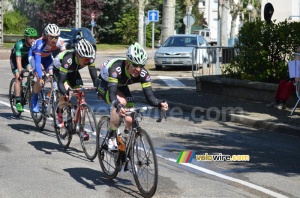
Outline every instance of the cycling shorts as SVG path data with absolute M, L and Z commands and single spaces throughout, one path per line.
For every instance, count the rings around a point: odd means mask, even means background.
M 48 57 L 42 57 L 41 59 L 41 63 L 43 66 L 42 70 L 44 70 L 48 72 L 53 69 L 53 66 L 51 65 L 53 61 L 53 60 L 51 56 L 46 56 Z M 30 64 L 32 68 L 33 73 L 36 73 L 35 62 L 35 58 L 32 56 L 29 58 Z
M 97 91 L 98 97 L 105 101 L 106 103 L 111 104 L 110 98 L 109 97 L 108 82 L 104 80 L 101 76 L 100 74 L 99 77 L 97 80 Z M 134 106 L 134 100 L 129 89 L 128 85 L 124 86 L 118 86 L 117 90 L 124 94 L 125 97 L 127 102 L 127 107 L 131 107 Z
M 11 70 L 13 74 L 14 74 L 18 73 L 17 62 L 16 64 L 16 59 L 10 59 Z M 22 61 L 22 67 L 23 69 L 27 69 L 30 65 L 29 65 L 28 61 Z
M 65 81 L 66 82 L 67 82 L 70 87 L 73 88 L 78 88 L 78 87 L 83 85 L 83 82 L 80 74 L 79 71 L 77 71 L 73 72 L 67 73 L 67 77 Z M 59 70 L 57 69 L 52 70 L 54 71 L 54 77 L 57 82 L 58 82 L 59 76 Z

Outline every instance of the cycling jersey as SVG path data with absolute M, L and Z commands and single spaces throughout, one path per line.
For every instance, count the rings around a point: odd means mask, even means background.
M 67 92 L 64 86 L 64 82 L 68 82 L 69 85 L 73 88 L 79 85 L 83 85 L 81 76 L 80 75 L 79 70 L 85 67 L 80 65 L 78 60 L 76 56 L 76 51 L 74 50 L 67 50 L 58 54 L 54 61 L 53 60 L 54 67 L 53 72 L 54 70 L 54 77 L 55 79 L 58 83 L 58 89 L 64 96 Z M 88 64 L 88 68 L 95 87 L 96 85 L 97 77 L 97 73 L 94 62 L 92 62 Z
M 30 62 L 33 69 L 33 70 L 37 72 L 39 78 L 43 77 L 42 76 L 42 74 L 41 63 L 46 71 L 52 62 L 52 53 L 56 52 L 57 51 L 62 51 L 66 50 L 66 44 L 63 39 L 60 36 L 57 41 L 55 46 L 51 46 L 53 47 L 47 45 L 47 39 L 43 38 L 37 39 L 34 43 L 30 50 L 28 57 L 29 61 Z
M 26 41 L 25 39 L 21 39 L 16 42 L 11 51 L 10 58 L 12 72 L 17 72 L 18 67 L 17 69 L 16 57 L 21 57 L 21 60 L 22 68 L 26 69 L 26 66 L 29 64 L 28 59 L 28 54 L 31 46 L 27 47 L 26 45 Z
M 125 64 L 126 58 L 119 58 L 115 59 L 109 60 L 102 64 L 101 69 L 100 75 L 98 77 L 97 87 L 98 95 L 100 97 L 108 103 L 112 103 L 116 108 L 120 103 L 117 98 L 117 90 L 121 91 L 125 96 L 127 101 L 127 106 L 131 106 L 134 105 L 132 96 L 128 88 L 128 85 L 140 82 L 145 96 L 149 104 L 153 106 L 160 106 L 160 101 L 154 96 L 151 85 L 151 79 L 150 75 L 146 69 L 142 68 L 139 76 L 133 77 L 129 74 L 126 68 Z

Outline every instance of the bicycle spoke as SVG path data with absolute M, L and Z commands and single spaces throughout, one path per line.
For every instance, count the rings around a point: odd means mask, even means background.
M 89 139 L 86 141 L 82 141 L 82 147 L 84 152 L 86 156 L 89 160 L 94 160 L 97 154 L 96 141 L 96 120 L 94 114 L 92 110 L 89 106 L 85 104 L 85 105 L 82 106 L 83 110 L 82 111 L 82 119 L 81 117 L 82 128 L 83 132 L 85 132 L 89 135 Z
M 154 148 L 151 140 L 147 132 L 141 129 L 136 138 L 134 142 L 134 147 L 132 153 L 132 158 L 133 170 L 134 178 L 139 189 L 142 195 L 146 197 L 150 197 L 155 193 L 157 186 L 158 176 L 158 172 L 157 161 Z
M 106 141 L 108 129 L 109 129 L 109 118 L 105 116 L 103 116 L 99 121 L 97 125 L 96 142 L 98 153 L 98 158 L 101 168 L 103 172 L 107 177 L 108 179 L 112 179 L 116 177 L 118 173 L 118 170 L 116 165 L 117 153 L 109 152 L 107 149 Z
M 21 112 L 18 112 L 15 106 L 16 105 L 15 98 L 15 93 L 14 89 L 15 83 L 15 78 L 13 78 L 10 83 L 9 92 L 9 96 L 11 109 L 13 114 L 15 115 L 13 116 L 19 117 L 21 114 Z
M 57 104 L 60 102 L 58 101 L 54 103 L 53 102 L 52 113 L 54 115 L 53 118 L 55 133 L 59 144 L 64 148 L 68 148 L 71 142 L 72 138 L 72 134 L 69 130 L 70 127 L 68 126 L 67 122 L 69 122 L 70 121 L 66 121 L 66 125 L 64 127 L 60 128 L 57 126 L 56 121 L 56 112 Z M 70 108 L 68 105 L 66 105 L 62 108 L 63 110 L 62 114 L 66 117 L 67 117 L 67 115 L 71 113 Z

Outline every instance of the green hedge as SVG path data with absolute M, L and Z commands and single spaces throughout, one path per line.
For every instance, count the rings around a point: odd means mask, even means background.
M 293 59 L 293 54 L 300 45 L 300 24 L 297 22 L 287 22 L 287 21 L 269 24 L 263 21 L 247 22 L 240 30 L 238 36 L 239 42 L 236 46 L 237 55 L 232 63 L 226 67 L 224 73 L 229 75 L 231 77 L 256 81 L 269 82 L 277 83 L 281 79 L 288 78 L 288 74 L 287 61 Z

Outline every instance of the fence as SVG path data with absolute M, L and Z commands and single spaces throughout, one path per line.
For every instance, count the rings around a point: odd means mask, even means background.
M 213 46 L 210 46 L 206 47 L 195 47 L 192 54 L 193 58 L 193 64 L 192 71 L 193 77 L 201 76 L 206 75 L 213 75 L 222 74 L 225 65 L 230 63 L 231 59 L 233 58 L 236 53 L 234 49 L 234 47 L 227 47 Z

